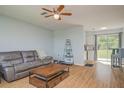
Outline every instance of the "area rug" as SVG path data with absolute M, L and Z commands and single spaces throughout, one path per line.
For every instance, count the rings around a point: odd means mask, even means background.
M 85 66 L 91 67 L 95 65 L 93 64 L 85 64 Z
M 90 60 L 86 60 L 88 61 L 84 61 L 86 62 L 85 66 L 89 67 L 93 67 L 95 63 L 95 61 Z

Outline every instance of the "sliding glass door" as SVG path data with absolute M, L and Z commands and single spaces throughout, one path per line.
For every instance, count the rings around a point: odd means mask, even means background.
M 110 62 L 111 60 L 112 48 L 119 48 L 120 46 L 120 41 L 119 34 L 103 34 L 101 35 L 96 35 L 97 37 L 96 43 L 97 47 L 97 60 L 99 61 L 106 62 Z

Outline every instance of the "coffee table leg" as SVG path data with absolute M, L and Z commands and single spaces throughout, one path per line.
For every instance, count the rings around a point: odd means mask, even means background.
M 69 66 L 68 68 L 68 73 L 69 71 Z
M 46 78 L 46 88 L 49 88 L 48 84 L 48 80 Z
M 32 74 L 33 73 L 29 72 L 29 82 L 30 84 L 30 79 Z
M 29 84 L 30 82 L 30 71 L 29 73 Z

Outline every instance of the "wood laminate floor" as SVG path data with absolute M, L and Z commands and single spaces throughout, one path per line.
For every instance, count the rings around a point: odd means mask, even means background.
M 113 69 L 112 70 L 110 66 L 102 64 L 103 63 L 98 63 L 92 67 L 78 66 L 75 65 L 71 66 L 70 67 L 70 76 L 61 82 L 56 86 L 54 87 L 57 88 L 124 88 L 124 72 L 121 71 L 117 68 Z M 1 82 L 0 87 L 7 88 L 11 88 L 9 87 L 16 88 L 32 88 L 35 86 L 30 85 L 28 81 L 29 81 L 28 77 L 27 77 L 23 79 L 22 79 L 9 83 L 5 82 L 7 81 L 2 80 L 2 84 Z

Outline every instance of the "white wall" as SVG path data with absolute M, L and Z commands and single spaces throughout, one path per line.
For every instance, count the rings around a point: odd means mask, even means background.
M 39 52 L 40 56 L 51 55 L 53 55 L 53 32 L 34 25 L 23 22 L 18 20 L 3 16 L 0 16 L 0 52 L 8 51 L 25 50 L 37 50 Z
M 74 57 L 74 64 L 80 65 L 84 65 L 84 50 L 85 36 L 85 32 L 83 31 L 83 27 L 77 27 L 75 28 L 68 29 L 66 30 L 58 31 L 54 31 L 54 57 L 57 59 L 61 59 L 62 61 L 63 57 L 64 50 L 65 44 L 65 40 L 67 39 L 71 39 L 72 48 Z

